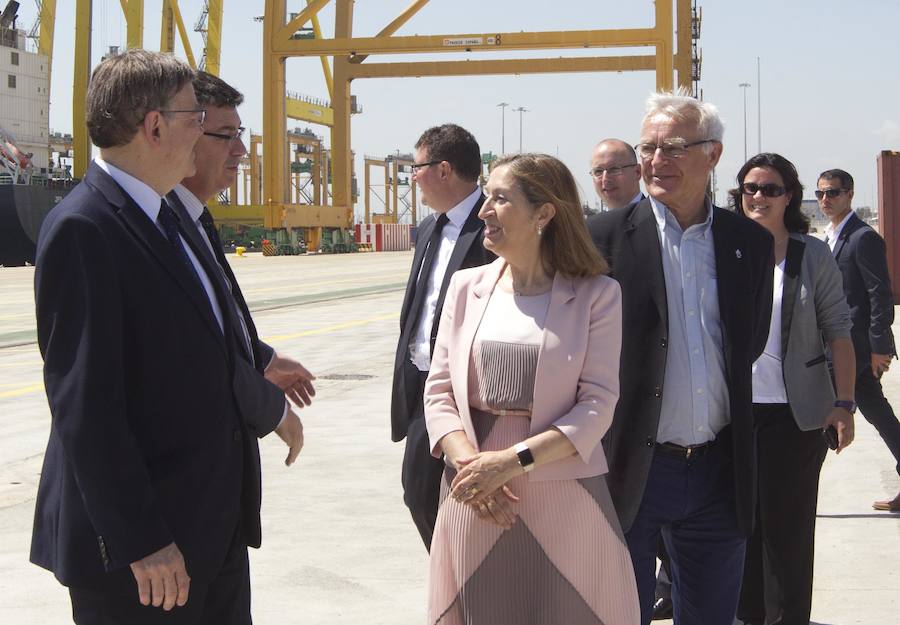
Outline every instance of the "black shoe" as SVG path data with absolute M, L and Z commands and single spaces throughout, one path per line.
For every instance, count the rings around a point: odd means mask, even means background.
M 653 621 L 671 619 L 673 618 L 673 606 L 671 598 L 658 598 L 654 605 L 652 619 Z

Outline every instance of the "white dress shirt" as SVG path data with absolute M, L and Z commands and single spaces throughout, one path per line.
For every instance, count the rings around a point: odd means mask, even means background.
M 840 223 L 835 227 L 830 221 L 825 230 L 826 240 L 833 253 L 837 241 L 843 228 L 853 213 L 851 209 Z
M 477 186 L 472 193 L 447 212 L 448 221 L 442 229 L 440 242 L 427 283 L 427 289 L 423 302 L 424 309 L 420 315 L 415 335 L 409 346 L 411 362 L 422 372 L 429 371 L 431 359 L 431 333 L 437 302 L 449 262 L 462 228 L 477 201 L 481 195 L 481 189 Z M 416 314 L 412 310 L 410 314 Z
M 135 202 L 165 237 L 165 233 L 158 221 L 161 201 L 164 199 L 154 190 L 145 183 L 98 157 L 93 161 L 114 180 Z M 183 248 L 195 269 L 209 300 L 211 307 L 220 329 L 224 333 L 223 315 L 212 283 L 199 261 L 183 236 L 179 235 Z

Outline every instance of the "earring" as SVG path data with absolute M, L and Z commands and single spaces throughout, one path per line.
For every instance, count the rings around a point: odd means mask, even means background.
M 539 237 L 541 236 L 543 231 L 543 227 L 540 225 L 538 225 L 537 230 L 537 234 Z

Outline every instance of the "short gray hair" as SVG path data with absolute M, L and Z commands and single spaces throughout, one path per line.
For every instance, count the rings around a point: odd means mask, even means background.
M 651 94 L 646 101 L 644 122 L 653 117 L 660 115 L 679 121 L 695 121 L 700 138 L 722 142 L 724 134 L 724 124 L 715 105 L 695 99 L 687 90 L 681 89 L 675 92 L 659 92 Z
M 86 122 L 92 142 L 100 148 L 110 148 L 128 144 L 137 132 L 137 128 L 148 112 L 165 108 L 173 96 L 194 78 L 194 71 L 186 64 L 169 54 L 137 49 L 129 49 L 123 53 L 106 58 L 93 71 L 86 98 Z

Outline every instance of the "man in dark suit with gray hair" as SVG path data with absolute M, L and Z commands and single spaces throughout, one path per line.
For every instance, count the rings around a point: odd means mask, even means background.
M 261 542 L 259 437 L 273 430 L 284 418 L 284 391 L 263 377 L 241 354 L 243 337 L 213 263 L 182 226 L 165 197 L 178 182 L 196 173 L 194 147 L 203 133 L 206 110 L 197 103 L 192 83 L 194 71 L 170 55 L 136 49 L 104 59 L 93 71 L 86 102 L 88 131 L 99 152 L 84 178 L 44 221 L 39 238 L 35 277 L 37 329 L 52 420 L 36 503 L 31 558 L 69 588 L 75 623 L 88 625 L 164 623 L 250 625 L 249 547 Z
M 620 375 L 621 393 L 610 430 L 603 441 L 609 462 L 608 482 L 634 564 L 644 625 L 653 615 L 656 554 L 661 535 L 671 560 L 675 625 L 731 625 L 735 615 L 743 570 L 745 542 L 753 523 L 756 476 L 750 375 L 752 362 L 762 353 L 766 342 L 772 302 L 773 238 L 761 227 L 713 205 L 706 194 L 708 180 L 721 155 L 724 127 L 714 106 L 682 94 L 661 93 L 650 96 L 636 149 L 648 198 L 634 205 L 602 213 L 592 220 L 593 239 L 611 264 L 611 276 L 622 285 L 624 326 Z

